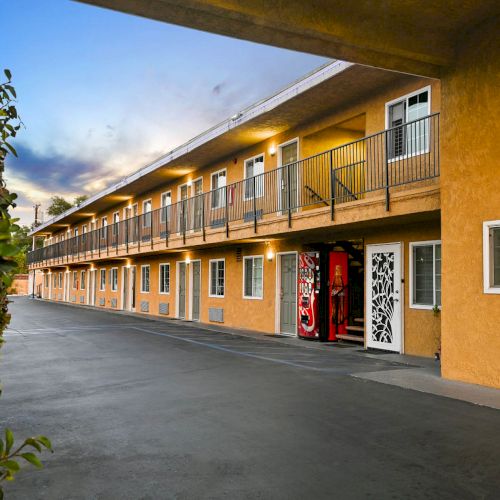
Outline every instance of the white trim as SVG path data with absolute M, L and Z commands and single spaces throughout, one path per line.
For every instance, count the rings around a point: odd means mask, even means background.
M 142 201 L 141 212 L 141 228 L 148 228 L 148 229 L 152 227 L 152 217 L 153 207 L 152 198 L 149 198 Z M 144 205 L 149 202 L 150 204 L 151 209 L 147 212 L 144 211 Z M 144 217 L 147 213 L 151 214 L 149 220 L 149 225 L 145 225 L 144 222 L 145 224 L 146 217 Z
M 244 179 L 245 181 L 254 177 L 256 177 L 255 172 L 251 178 L 247 177 L 247 162 L 254 160 L 254 166 L 255 164 L 255 159 L 262 156 L 263 160 L 263 170 L 262 175 L 265 171 L 265 167 L 266 157 L 265 152 L 261 153 L 245 159 L 243 163 L 243 167 Z M 243 186 L 243 201 L 247 201 L 255 199 L 253 197 L 246 197 L 246 184 L 244 181 Z M 262 185 L 262 192 L 259 196 L 255 196 L 256 199 L 264 198 L 265 194 L 265 188 L 264 184 L 265 184 L 263 177 L 261 181 Z M 262 174 L 256 174 L 259 176 Z
M 226 265 L 225 258 L 217 258 L 213 259 L 209 259 L 209 269 L 208 290 L 208 296 L 212 298 L 217 298 L 221 299 L 225 298 L 226 284 Z M 224 262 L 224 294 L 222 295 L 215 295 L 211 293 L 212 270 L 211 268 L 212 266 L 212 262 L 220 262 L 220 261 Z M 217 289 L 217 284 L 216 287 Z
M 77 282 L 78 282 L 78 274 L 79 274 L 77 270 L 73 270 L 72 272 L 71 285 L 71 289 L 73 290 L 77 290 L 78 288 L 76 285 L 75 281 Z M 76 280 L 75 280 L 75 276 L 76 276 Z
M 80 270 L 80 290 L 86 290 L 87 288 L 87 276 L 86 269 L 82 269 L 84 270 Z M 82 289 L 82 274 L 84 276 L 83 283 L 84 281 L 84 285 Z
M 140 276 L 140 293 L 143 294 L 149 294 L 151 289 L 151 268 L 150 264 L 145 264 L 140 266 L 141 271 Z M 147 267 L 148 269 L 148 286 L 149 290 L 145 291 L 143 288 L 143 269 Z
M 31 236 L 64 219 L 69 215 L 79 211 L 89 211 L 87 207 L 103 197 L 110 195 L 138 180 L 178 159 L 197 148 L 254 119 L 278 107 L 284 103 L 304 93 L 308 90 L 356 65 L 352 63 L 336 60 L 319 68 L 275 94 L 244 109 L 234 117 L 227 119 L 166 154 L 115 184 L 89 198 L 78 207 L 73 208 L 49 220 L 28 234 Z
M 130 265 L 129 272 L 128 280 L 129 292 L 128 296 L 129 306 L 129 311 L 135 312 L 137 308 L 137 294 L 138 296 L 137 287 L 137 265 Z M 132 306 L 132 291 L 134 288 L 134 306 Z M 134 280 L 132 280 L 132 273 L 134 276 Z M 133 269 L 133 274 L 132 272 Z
M 184 263 L 186 267 L 185 266 L 186 272 L 185 277 L 186 281 L 188 278 L 189 268 L 188 264 L 186 260 L 182 260 L 180 261 L 176 261 L 176 272 L 175 281 L 176 285 L 175 308 L 175 318 L 180 319 L 186 320 L 189 313 L 187 301 L 185 304 L 185 318 L 179 318 L 179 300 L 180 278 L 179 280 L 180 272 L 180 264 Z M 187 291 L 187 285 L 186 289 Z
M 220 194 L 223 187 L 227 189 L 228 185 L 228 179 L 227 168 L 223 168 L 216 171 L 214 171 L 209 174 L 210 176 L 210 193 L 211 191 L 210 200 L 210 210 L 218 210 L 226 207 L 226 199 L 224 199 L 224 204 L 219 204 L 221 205 L 216 207 L 212 206 L 213 194 L 213 190 L 218 190 Z M 225 174 L 226 183 L 225 186 L 214 188 L 213 185 L 213 177 L 214 175 L 222 173 L 223 171 Z M 220 197 L 219 200 L 220 202 Z
M 125 266 L 121 266 L 121 271 L 120 292 L 120 309 L 122 310 L 126 310 L 125 289 L 125 275 L 127 268 L 126 264 Z
M 166 223 L 166 217 L 164 218 L 163 214 L 168 212 L 168 210 L 166 211 L 161 210 L 162 209 L 169 206 L 172 206 L 173 202 L 172 193 L 172 189 L 168 189 L 170 190 L 165 191 L 160 194 L 160 219 L 160 223 Z M 170 195 L 170 204 L 168 205 L 164 205 L 163 202 L 164 196 L 168 195 L 169 193 Z
M 282 149 L 287 146 L 293 143 L 297 143 L 297 158 L 296 163 L 300 162 L 300 139 L 298 136 L 294 138 L 286 141 L 282 143 L 277 145 L 277 168 L 279 169 L 284 166 L 282 158 Z M 282 181 L 281 176 L 282 170 L 278 170 L 278 183 L 277 187 L 278 191 L 277 195 L 278 199 L 278 215 L 284 215 L 288 212 L 282 210 L 282 200 L 281 195 L 282 191 L 281 189 Z M 297 205 L 300 205 L 300 199 L 299 201 L 300 191 L 299 193 L 300 180 L 299 175 L 300 169 L 297 165 L 297 200 L 296 198 Z M 298 207 L 292 210 L 298 211 L 301 209 Z
M 484 221 L 483 224 L 483 278 L 484 294 L 500 294 L 500 286 L 492 286 L 491 280 L 491 276 L 493 261 L 492 251 L 490 239 L 490 230 L 493 228 L 500 228 L 500 220 Z
M 158 266 L 158 294 L 161 295 L 170 295 L 171 278 L 170 269 L 170 264 L 169 262 L 165 262 L 163 263 L 159 263 Z M 168 272 L 168 292 L 162 292 L 161 290 L 162 286 L 161 277 L 161 266 L 167 266 L 169 271 Z
M 244 256 L 243 259 L 243 275 L 242 279 L 243 283 L 243 289 L 242 291 L 243 299 L 254 300 L 263 300 L 264 296 L 264 264 L 265 262 L 264 255 L 250 255 L 248 256 Z M 246 296 L 245 293 L 245 261 L 250 259 L 254 259 L 256 258 L 262 258 L 262 295 L 261 297 L 253 296 Z
M 106 268 L 99 268 L 99 291 L 104 292 L 106 291 Z M 103 270 L 105 279 L 104 284 L 104 288 L 102 288 L 102 283 L 101 274 Z
M 435 249 L 436 245 L 442 245 L 442 240 L 430 240 L 426 241 L 418 241 L 409 243 L 409 309 L 426 310 L 433 310 L 436 304 L 436 284 L 435 279 L 436 275 L 435 268 L 436 262 Z M 434 305 L 414 304 L 414 283 L 413 268 L 414 264 L 413 259 L 413 251 L 414 247 L 423 246 L 430 246 L 433 245 L 433 299 Z M 442 306 L 438 306 L 440 310 Z
M 298 279 L 298 251 L 286 251 L 282 252 L 276 252 L 276 279 L 275 302 L 275 333 L 281 335 L 294 336 L 298 336 L 298 306 L 296 303 L 296 319 L 295 334 L 283 333 L 281 331 L 281 307 L 280 309 L 281 301 L 280 293 L 281 285 L 281 257 L 284 255 L 295 255 L 296 259 L 296 282 Z M 297 296 L 298 299 L 298 293 Z

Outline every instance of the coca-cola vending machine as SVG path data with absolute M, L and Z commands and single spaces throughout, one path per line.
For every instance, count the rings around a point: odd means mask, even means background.
M 329 252 L 329 288 L 328 292 L 329 304 L 329 317 L 328 340 L 333 341 L 337 340 L 337 334 L 347 334 L 349 297 L 348 294 L 348 256 L 347 252 L 335 251 Z
M 319 252 L 301 252 L 299 256 L 298 283 L 298 336 L 305 338 L 318 338 L 320 333 L 320 312 L 319 308 L 320 300 L 319 294 L 320 290 L 320 256 Z

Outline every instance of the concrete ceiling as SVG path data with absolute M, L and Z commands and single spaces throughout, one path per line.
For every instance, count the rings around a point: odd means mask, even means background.
M 484 20 L 499 14 L 499 0 L 442 0 L 434 1 L 412 0 L 385 0 L 381 3 L 370 0 L 131 0 L 76 0 L 90 4 L 179 25 L 261 43 L 423 76 L 438 77 L 442 67 L 452 63 L 455 48 L 465 33 Z

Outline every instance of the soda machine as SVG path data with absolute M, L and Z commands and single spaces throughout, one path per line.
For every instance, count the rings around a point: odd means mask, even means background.
M 320 289 L 320 256 L 319 252 L 301 252 L 299 256 L 298 283 L 298 336 L 306 338 L 318 338 L 320 333 L 320 299 L 319 295 Z

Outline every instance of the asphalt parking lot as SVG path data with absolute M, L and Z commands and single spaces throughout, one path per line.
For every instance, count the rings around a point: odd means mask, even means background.
M 0 365 L 4 393 L 0 401 L 1 425 L 11 427 L 18 436 L 44 433 L 52 439 L 56 453 L 44 456 L 45 468 L 40 471 L 28 468 L 6 487 L 7 499 L 101 499 L 226 498 L 230 499 L 403 498 L 497 498 L 500 487 L 500 411 L 468 403 L 352 377 L 352 373 L 407 369 L 404 365 L 373 357 L 364 357 L 349 349 L 315 349 L 305 344 L 287 344 L 270 339 L 219 333 L 176 321 L 163 322 L 17 297 L 11 307 L 13 315 Z

